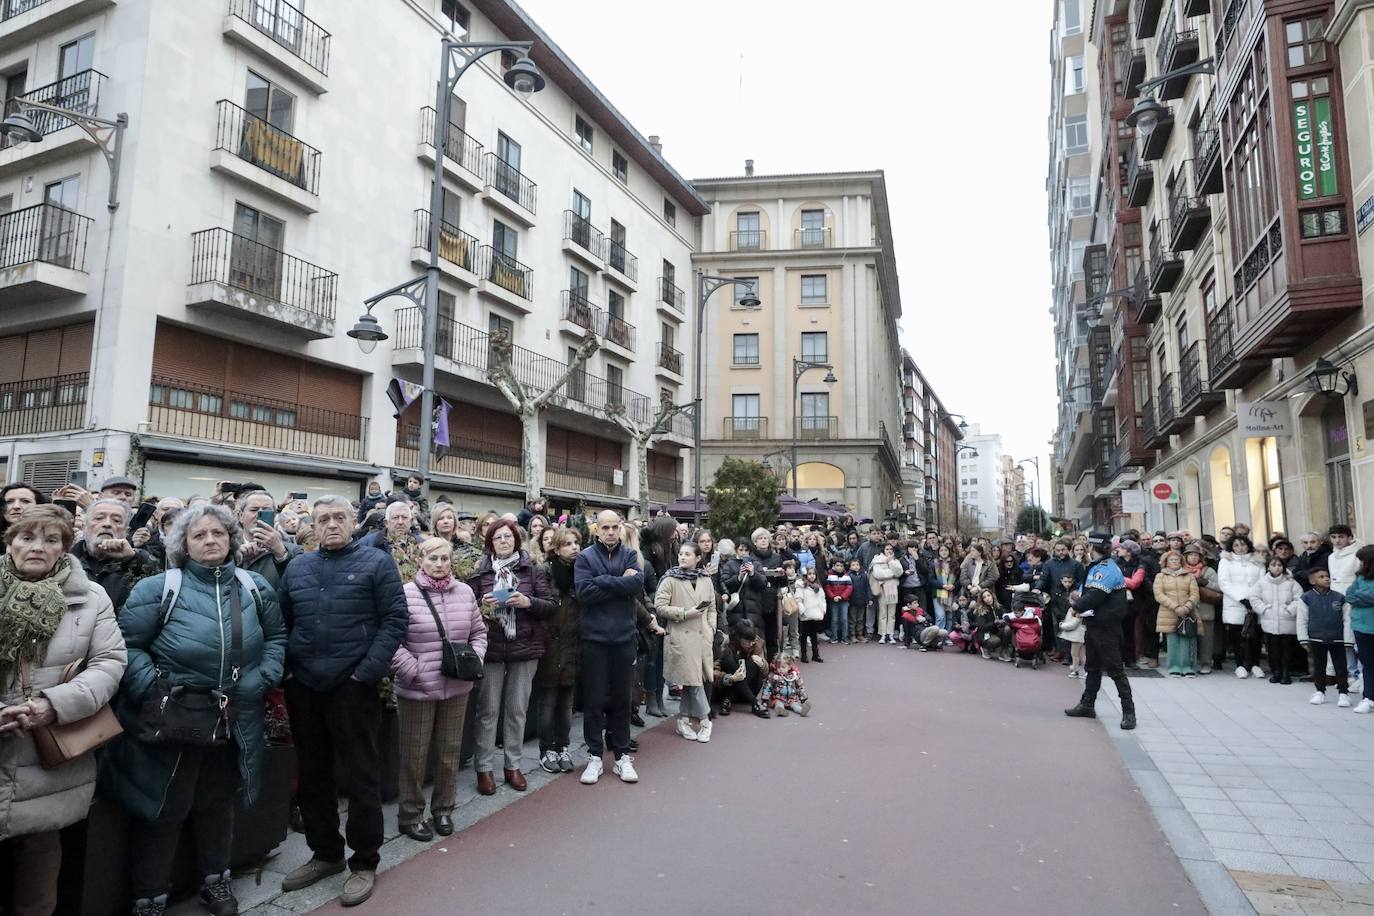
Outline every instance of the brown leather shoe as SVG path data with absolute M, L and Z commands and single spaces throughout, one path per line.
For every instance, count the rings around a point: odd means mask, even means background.
M 521 770 L 517 769 L 506 769 L 504 772 L 505 782 L 517 791 L 525 791 L 527 787 L 527 782 Z
M 477 774 L 476 785 L 478 793 L 482 795 L 489 796 L 494 795 L 496 791 L 496 786 L 492 772 L 478 772 Z

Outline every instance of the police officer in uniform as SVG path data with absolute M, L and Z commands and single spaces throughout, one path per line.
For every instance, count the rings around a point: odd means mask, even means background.
M 1088 570 L 1086 585 L 1072 607 L 1081 615 L 1085 630 L 1086 669 L 1087 673 L 1084 693 L 1075 707 L 1064 711 L 1068 717 L 1096 718 L 1095 703 L 1104 673 L 1116 683 L 1123 714 L 1121 729 L 1135 729 L 1136 722 L 1132 691 L 1124 672 L 1122 656 L 1122 624 L 1127 612 L 1128 595 L 1122 573 L 1111 555 L 1110 537 L 1094 533 L 1088 539 L 1097 561 Z

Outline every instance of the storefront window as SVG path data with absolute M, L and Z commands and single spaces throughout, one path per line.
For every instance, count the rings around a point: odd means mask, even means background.
M 1346 524 L 1354 528 L 1356 520 L 1350 454 L 1348 427 L 1343 402 L 1332 402 L 1322 416 L 1323 437 L 1325 454 L 1326 477 L 1329 499 L 1329 524 Z
M 1278 447 L 1277 439 L 1269 437 L 1261 440 L 1262 465 L 1263 505 L 1266 521 L 1266 529 L 1269 534 L 1285 530 Z

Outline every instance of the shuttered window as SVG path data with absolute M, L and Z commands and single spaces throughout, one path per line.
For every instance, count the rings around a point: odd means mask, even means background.
M 70 481 L 75 473 L 80 470 L 80 453 L 62 453 L 60 454 L 32 455 L 21 457 L 20 478 L 21 482 L 39 492 L 50 494 Z
M 550 424 L 547 428 L 546 454 L 551 461 L 566 461 L 598 465 L 604 468 L 623 469 L 623 448 L 621 443 L 558 427 Z
M 22 334 L 0 337 L 0 383 L 27 381 L 86 372 L 89 367 L 93 326 L 90 322 L 58 328 L 54 328 Z

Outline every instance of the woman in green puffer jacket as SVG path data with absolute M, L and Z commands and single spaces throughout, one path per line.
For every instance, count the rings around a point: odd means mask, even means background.
M 1350 607 L 1350 620 L 1358 658 L 1365 671 L 1362 680 L 1362 698 L 1353 711 L 1364 715 L 1374 710 L 1374 545 L 1366 545 L 1357 550 L 1358 569 L 1354 580 L 1345 593 L 1346 602 Z
M 138 852 L 131 865 L 135 913 L 139 916 L 160 916 L 165 906 L 170 871 L 182 825 L 193 811 L 198 873 L 202 877 L 201 900 L 215 916 L 238 912 L 228 880 L 236 794 L 249 806 L 258 796 L 264 744 L 263 695 L 282 679 L 287 634 L 274 591 L 260 575 L 248 573 L 257 594 L 242 582 L 232 561 L 244 537 L 235 517 L 225 508 L 206 504 L 182 510 L 166 540 L 168 569 L 180 569 L 182 576 L 174 605 L 164 619 L 165 574 L 145 579 L 136 586 L 118 619 L 130 656 L 116 708 L 126 733 L 109 747 L 101 766 L 99 791 L 132 814 L 130 846 Z M 175 686 L 220 690 L 229 696 L 231 741 L 206 747 L 152 743 L 139 737 L 141 704 L 158 677 Z M 236 683 L 232 673 L 232 607 L 237 590 L 242 630 L 241 662 Z

